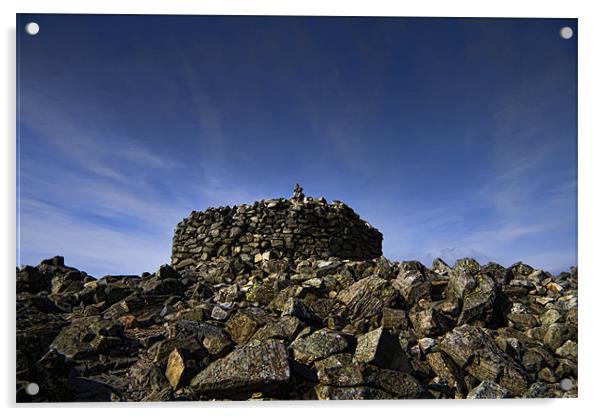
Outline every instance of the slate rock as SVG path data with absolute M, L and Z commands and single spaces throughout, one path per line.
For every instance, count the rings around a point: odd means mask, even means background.
M 300 338 L 294 341 L 291 345 L 294 357 L 296 360 L 306 364 L 310 364 L 315 361 L 344 351 L 348 348 L 349 344 L 345 336 L 340 333 L 326 329 L 321 329 L 306 337 Z
M 482 382 L 476 387 L 469 392 L 467 396 L 468 399 L 499 399 L 508 397 L 508 391 L 504 388 L 498 384 L 492 381 L 487 380 Z
M 440 344 L 440 348 L 447 354 L 462 368 L 480 381 L 495 381 L 514 395 L 521 396 L 527 390 L 529 383 L 527 374 L 520 365 L 498 347 L 488 334 L 480 328 L 463 325 L 446 334 Z
M 397 338 L 382 327 L 358 337 L 355 353 L 355 360 L 361 362 L 374 365 L 383 368 L 408 371 L 409 367 L 408 359 L 405 353 L 401 348 Z
M 262 391 L 289 382 L 291 375 L 286 348 L 281 341 L 273 340 L 268 340 L 264 342 L 253 342 L 239 347 L 226 356 L 213 362 L 194 377 L 190 384 L 190 388 L 194 393 L 204 397 L 218 397 L 226 395 L 234 395 L 257 391 Z

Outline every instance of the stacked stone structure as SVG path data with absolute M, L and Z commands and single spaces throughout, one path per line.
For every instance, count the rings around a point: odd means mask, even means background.
M 236 257 L 245 262 L 255 262 L 285 257 L 291 259 L 310 258 L 327 259 L 334 256 L 344 259 L 363 260 L 372 259 L 382 255 L 382 234 L 361 218 L 350 207 L 339 201 L 334 201 L 330 204 L 323 198 L 304 197 L 302 188 L 297 184 L 292 197 L 288 199 L 283 198 L 258 201 L 253 204 L 228 207 L 210 208 L 201 212 L 194 211 L 177 225 L 173 241 L 171 264 L 177 270 L 196 267 L 200 263 L 205 262 L 221 257 Z

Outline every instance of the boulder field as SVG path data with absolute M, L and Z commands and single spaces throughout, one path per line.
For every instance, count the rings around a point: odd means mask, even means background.
M 577 396 L 577 268 L 555 275 L 519 262 L 507 268 L 494 263 L 482 265 L 473 259 L 460 259 L 452 266 L 437 258 L 430 268 L 416 261 L 393 262 L 381 256 L 382 235 L 343 203 L 307 198 L 297 186 L 293 197 L 195 212 L 176 226 L 171 265 L 164 265 L 152 274 L 94 277 L 67 265 L 60 256 L 17 269 L 17 402 L 88 401 L 421 399 L 466 398 L 544 398 Z M 31 382 L 40 386 L 37 395 L 27 394 Z

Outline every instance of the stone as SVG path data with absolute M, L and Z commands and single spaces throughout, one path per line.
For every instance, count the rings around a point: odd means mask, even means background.
M 440 348 L 454 360 L 459 366 L 480 381 L 495 381 L 514 395 L 519 396 L 525 393 L 529 384 L 527 374 L 520 365 L 498 347 L 492 339 L 480 328 L 463 325 L 446 334 L 440 344 Z
M 187 384 L 196 373 L 198 367 L 194 361 L 184 353 L 176 348 L 169 355 L 165 372 L 165 375 L 171 386 L 175 390 L 176 390 Z
M 304 321 L 309 323 L 314 322 L 319 322 L 320 318 L 310 311 L 301 300 L 292 297 L 287 299 L 282 310 L 282 316 L 290 315 L 298 318 Z
M 252 337 L 252 339 L 256 339 L 263 340 L 271 338 L 280 339 L 290 342 L 296 337 L 303 327 L 303 323 L 295 316 L 284 316 L 277 321 L 270 322 L 258 329 Z
M 573 359 L 571 360 L 577 361 L 578 353 L 578 347 L 577 342 L 569 339 L 561 346 L 556 349 L 556 354 L 561 357 L 566 358 Z
M 349 287 L 343 290 L 337 295 L 336 300 L 345 305 L 347 313 L 351 319 L 364 319 L 382 313 L 383 307 L 390 307 L 394 302 L 397 297 L 396 291 L 387 280 L 376 277 L 367 277 L 356 282 Z
M 433 352 L 426 355 L 426 359 L 430 367 L 439 378 L 451 388 L 459 392 L 464 392 L 466 388 L 464 381 L 464 371 L 454 363 L 448 356 L 441 352 Z
M 405 302 L 409 305 L 415 304 L 419 299 L 430 297 L 430 293 L 431 283 L 423 273 L 424 266 L 415 269 L 401 270 L 399 274 L 393 283 L 394 287 L 398 290 Z
M 365 386 L 351 387 L 338 387 L 317 385 L 315 389 L 317 398 L 320 400 L 385 400 L 394 398 L 391 395 L 379 389 Z
M 484 322 L 488 322 L 492 320 L 493 316 L 494 308 L 497 298 L 499 289 L 495 281 L 487 275 L 479 275 L 476 288 L 472 291 L 464 295 L 462 310 L 457 324 L 462 325 L 477 320 Z
M 228 317 L 228 312 L 217 305 L 213 307 L 211 314 L 211 318 L 220 321 L 226 320 Z
M 276 199 L 253 204 L 253 208 L 229 207 L 209 208 L 203 212 L 194 211 L 177 225 L 173 239 L 171 265 L 176 271 L 189 270 L 220 258 L 235 256 L 252 266 L 277 258 L 294 259 L 307 259 L 314 256 L 327 262 L 332 255 L 344 259 L 359 259 L 368 260 L 382 255 L 382 234 L 369 224 L 364 221 L 350 208 L 342 203 L 333 201 L 331 204 L 305 196 L 301 190 L 288 199 Z M 264 256 L 269 250 L 273 251 Z
M 469 392 L 467 396 L 468 399 L 500 399 L 508 397 L 508 391 L 504 388 L 498 384 L 492 381 L 487 380 L 482 382 L 476 387 Z
M 258 328 L 266 322 L 258 315 L 247 311 L 239 311 L 226 322 L 225 328 L 234 342 L 238 344 L 244 343 L 251 338 Z
M 405 311 L 401 309 L 387 308 L 383 308 L 382 315 L 381 323 L 382 327 L 391 331 L 394 333 L 398 333 L 402 330 L 407 329 L 408 325 L 408 320 L 407 315 Z
M 554 309 L 549 309 L 544 312 L 544 313 L 540 315 L 539 319 L 543 325 L 549 326 L 550 325 L 558 322 L 562 322 L 563 316 L 558 310 Z
M 356 361 L 374 365 L 395 370 L 409 371 L 408 359 L 401 347 L 397 339 L 382 327 L 358 337 L 356 349 L 354 357 Z
M 431 337 L 438 336 L 444 333 L 446 328 L 445 320 L 442 314 L 432 307 L 428 307 L 426 310 L 411 311 L 409 315 L 413 327 L 417 334 L 422 337 Z
M 326 329 L 322 329 L 317 331 L 306 337 L 295 340 L 291 345 L 295 359 L 305 364 L 310 364 L 317 360 L 325 358 L 331 355 L 345 351 L 349 345 L 345 337 L 340 333 Z
M 452 270 L 449 279 L 447 287 L 445 291 L 446 297 L 454 299 L 463 299 L 465 294 L 473 290 L 477 284 L 476 280 L 471 273 L 475 271 L 474 268 L 465 268 L 456 264 Z
M 571 325 L 559 323 L 555 323 L 550 325 L 545 335 L 543 340 L 545 344 L 549 346 L 553 350 L 555 350 L 561 346 L 567 341 L 571 339 L 576 337 L 576 329 Z
M 206 368 L 200 371 L 190 382 L 190 388 L 194 393 L 204 397 L 219 397 L 224 395 L 249 393 L 268 390 L 273 387 L 289 382 L 291 375 L 286 349 L 282 341 L 268 340 L 264 342 L 252 343 L 239 347 L 226 356 L 213 362 Z
M 391 398 L 406 399 L 415 399 L 425 397 L 425 391 L 418 381 L 408 373 L 395 371 L 388 369 L 384 369 L 362 363 L 353 363 L 346 366 L 325 368 L 321 373 L 320 380 L 320 384 L 338 387 L 356 387 L 363 386 L 376 388 L 389 394 Z
M 165 264 L 161 266 L 160 267 L 156 274 L 159 279 L 179 279 L 181 278 L 180 274 L 169 265 Z

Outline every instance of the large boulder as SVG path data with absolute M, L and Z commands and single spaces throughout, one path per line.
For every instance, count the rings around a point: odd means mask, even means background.
M 286 348 L 281 341 L 271 339 L 264 342 L 253 342 L 239 347 L 225 357 L 213 362 L 193 378 L 190 384 L 190 390 L 200 397 L 234 397 L 256 391 L 266 391 L 289 381 L 291 376 Z
M 499 348 L 493 339 L 481 328 L 463 325 L 446 334 L 440 344 L 440 348 L 454 360 L 460 367 L 480 381 L 492 381 L 499 384 L 515 396 L 522 396 L 529 386 L 529 379 L 527 374 L 520 364 Z

